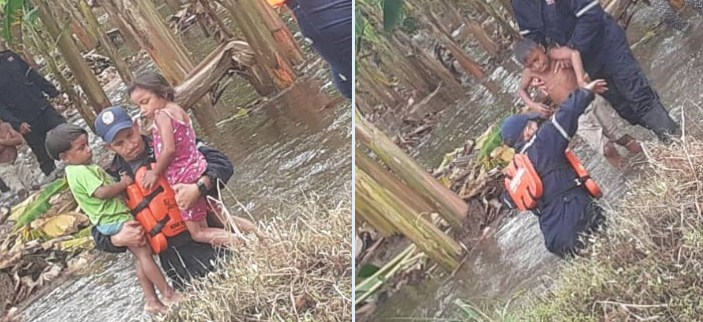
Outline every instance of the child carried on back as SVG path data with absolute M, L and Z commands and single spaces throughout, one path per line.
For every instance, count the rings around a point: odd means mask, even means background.
M 125 204 L 121 195 L 133 181 L 129 176 L 124 175 L 119 182 L 115 182 L 109 174 L 98 165 L 92 163 L 92 150 L 89 144 L 87 132 L 80 127 L 70 124 L 62 124 L 48 132 L 45 144 L 48 154 L 55 160 L 62 160 L 67 164 L 65 171 L 70 190 L 79 205 L 88 216 L 91 222 L 102 234 L 110 236 L 119 233 L 125 223 L 133 219 L 130 210 Z M 144 290 L 158 288 L 162 296 L 161 300 L 147 298 L 144 309 L 149 312 L 163 312 L 165 308 L 164 304 L 168 305 L 178 303 L 182 299 L 167 282 L 159 267 L 155 263 L 149 244 L 139 247 L 128 247 L 136 259 L 137 274 L 140 284 Z

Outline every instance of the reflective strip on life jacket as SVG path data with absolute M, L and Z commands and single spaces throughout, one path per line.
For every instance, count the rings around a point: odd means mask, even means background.
M 181 212 L 176 203 L 174 191 L 163 176 L 159 177 L 157 181 L 156 186 L 149 190 L 145 189 L 141 184 L 145 174 L 150 168 L 144 165 L 136 171 L 134 183 L 127 188 L 127 194 L 126 203 L 135 218 L 147 233 L 147 238 L 154 253 L 158 254 L 164 251 L 168 245 L 167 238 L 175 236 L 185 231 L 186 227 L 181 216 Z
M 600 4 L 598 0 L 594 0 L 576 13 L 576 18 L 579 18 L 585 14 L 591 9 Z
M 564 138 L 568 141 L 572 140 L 571 139 L 571 136 L 569 136 L 565 129 L 560 125 L 556 118 L 556 114 L 552 115 L 552 116 L 550 120 L 557 130 L 562 136 Z

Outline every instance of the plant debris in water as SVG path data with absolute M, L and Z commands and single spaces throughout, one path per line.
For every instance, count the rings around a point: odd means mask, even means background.
M 609 226 L 604 236 L 597 237 L 589 246 L 586 256 L 569 262 L 556 280 L 554 289 L 525 312 L 528 321 L 700 321 L 701 295 L 703 291 L 703 277 L 700 266 L 703 259 L 703 143 L 689 137 L 681 143 L 669 147 L 654 146 L 648 154 L 650 160 L 643 175 L 631 185 L 630 191 L 621 201 L 617 208 L 608 211 Z
M 313 199 L 305 205 L 291 208 L 259 226 L 262 232 L 269 240 L 264 244 L 253 242 L 240 248 L 232 260 L 224 262 L 218 272 L 210 274 L 209 278 L 196 281 L 184 293 L 190 299 L 180 305 L 167 317 L 166 321 L 350 321 L 352 314 L 351 296 L 352 292 L 351 239 L 351 206 L 347 201 L 332 209 L 324 209 Z

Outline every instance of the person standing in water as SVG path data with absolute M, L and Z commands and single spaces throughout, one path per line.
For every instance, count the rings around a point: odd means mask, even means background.
M 150 189 L 156 182 L 161 174 L 165 176 L 171 186 L 184 183 L 189 184 L 196 183 L 206 170 L 207 163 L 203 155 L 197 150 L 195 132 L 190 118 L 183 108 L 173 102 L 175 91 L 162 75 L 152 72 L 148 72 L 138 76 L 128 90 L 131 100 L 140 107 L 142 114 L 150 124 L 153 140 L 156 162 L 152 169 L 146 172 L 143 184 L 146 189 Z M 216 245 L 229 246 L 239 245 L 243 242 L 228 230 L 207 226 L 206 218 L 208 206 L 206 198 L 202 196 L 197 203 L 188 208 L 183 210 L 182 214 L 189 232 L 195 241 Z

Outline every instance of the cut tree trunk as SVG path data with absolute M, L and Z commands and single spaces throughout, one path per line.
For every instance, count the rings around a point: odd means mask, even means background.
M 220 39 L 224 42 L 234 37 L 233 33 L 229 29 L 219 17 L 213 7 L 211 6 L 211 2 L 208 0 L 200 0 L 200 3 L 203 8 L 212 21 L 214 21 L 221 33 Z
M 275 90 L 281 90 L 292 85 L 296 78 L 292 68 L 292 64 L 286 55 L 285 51 L 279 45 L 274 38 L 265 22 L 267 13 L 261 9 L 262 0 L 222 0 L 223 5 L 227 8 L 247 41 L 250 45 L 256 54 L 257 65 L 263 70 L 271 81 Z M 265 85 L 269 81 L 261 80 Z
M 207 94 L 217 83 L 221 79 L 227 75 L 229 71 L 234 70 L 242 72 L 243 76 L 249 74 L 249 70 L 255 63 L 254 54 L 247 43 L 240 41 L 230 41 L 230 42 L 220 45 L 197 66 L 193 69 L 189 75 L 175 87 L 176 93 L 174 101 L 185 108 L 193 105 Z
M 131 0 L 107 0 L 104 2 L 114 1 L 119 11 L 125 19 L 125 21 L 134 31 L 141 48 L 146 50 L 152 59 L 164 76 L 172 85 L 177 84 L 193 69 L 194 65 L 186 52 L 184 47 L 176 38 L 164 23 L 160 15 L 151 1 Z
M 440 183 L 395 144 L 381 131 L 371 123 L 365 120 L 361 114 L 355 109 L 356 118 L 355 127 L 356 138 L 365 146 L 372 150 L 389 168 L 411 187 L 434 203 L 439 211 L 440 215 L 451 225 L 455 227 L 461 227 L 463 222 L 467 215 L 468 209 L 467 204 L 448 188 Z
M 369 205 L 375 208 L 375 213 L 382 216 L 387 221 L 392 223 L 396 228 L 400 232 L 411 241 L 429 257 L 450 272 L 459 266 L 459 258 L 462 252 L 461 246 L 451 238 L 426 219 L 423 213 L 419 212 L 411 207 L 398 196 L 385 187 L 373 177 L 357 167 L 355 184 L 356 198 L 362 205 Z
M 498 57 L 499 53 L 499 47 L 486 32 L 479 22 L 472 19 L 469 19 L 467 23 L 467 27 L 469 31 L 474 37 L 480 45 L 490 56 L 494 58 Z
M 117 50 L 112 42 L 108 38 L 107 34 L 101 30 L 99 24 L 90 7 L 85 0 L 80 0 L 79 5 L 81 13 L 85 19 L 88 26 L 93 33 L 98 35 L 101 46 L 113 62 L 120 76 L 124 83 L 130 85 L 134 77 L 132 72 L 127 64 L 119 55 Z
M 138 41 L 136 39 L 136 33 L 133 29 L 127 22 L 114 2 L 114 0 L 98 0 L 103 8 L 108 14 L 114 26 L 119 29 L 125 43 L 132 51 L 136 52 L 140 50 L 140 46 Z
M 75 91 L 73 86 L 63 75 L 56 60 L 52 55 L 50 50 L 47 44 L 51 42 L 45 40 L 31 25 L 28 29 L 30 33 L 30 38 L 34 46 L 45 59 L 49 69 L 59 84 L 63 92 L 67 95 L 69 99 L 89 125 L 94 124 L 89 121 L 94 113 L 85 103 L 82 97 Z
M 37 0 L 36 2 L 39 9 L 39 15 L 47 31 L 53 39 L 57 39 L 57 46 L 67 64 L 71 70 L 77 82 L 83 90 L 89 103 L 92 107 L 95 113 L 86 113 L 83 116 L 90 127 L 93 128 L 95 119 L 95 114 L 99 113 L 102 109 L 109 107 L 111 104 L 100 84 L 89 65 L 84 61 L 82 56 L 72 38 L 61 32 L 60 25 L 65 25 L 65 22 L 57 22 L 52 14 L 57 9 L 50 6 L 48 0 Z
M 439 21 L 435 14 L 428 8 L 426 8 L 426 19 L 436 34 L 439 35 L 447 48 L 452 54 L 464 71 L 477 78 L 482 78 L 485 74 L 481 66 L 468 56 L 452 37 Z
M 263 19 L 275 40 L 280 46 L 283 51 L 288 58 L 292 65 L 296 65 L 302 63 L 305 59 L 301 49 L 290 31 L 275 10 L 265 1 L 258 1 L 258 4 L 264 14 Z

